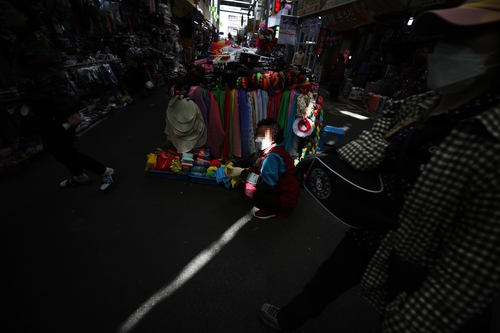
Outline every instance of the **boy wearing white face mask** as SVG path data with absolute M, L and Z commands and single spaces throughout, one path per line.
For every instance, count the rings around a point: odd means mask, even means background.
M 365 131 L 355 140 L 336 151 L 357 170 L 368 170 L 379 167 L 383 176 L 398 168 L 392 146 L 411 138 L 407 146 L 403 174 L 400 179 L 383 177 L 384 187 L 401 196 L 402 206 L 397 218 L 397 227 L 380 236 L 370 229 L 350 230 L 352 237 L 345 236 L 330 256 L 321 265 L 303 291 L 281 308 L 268 304 L 262 306 L 261 317 L 269 326 L 287 332 L 296 331 L 308 320 L 316 317 L 342 293 L 361 282 L 360 292 L 383 316 L 381 333 L 446 332 L 473 333 L 490 331 L 492 301 L 500 295 L 500 149 L 500 30 L 500 0 L 468 1 L 456 8 L 427 11 L 418 16 L 413 24 L 414 32 L 419 37 L 444 36 L 428 59 L 428 86 L 435 90 L 393 102 L 377 119 L 371 131 Z
M 255 217 L 261 219 L 266 219 L 274 217 L 277 219 L 285 218 L 298 204 L 298 198 L 300 191 L 300 186 L 297 178 L 293 175 L 294 163 L 290 155 L 282 145 L 284 134 L 283 130 L 279 124 L 272 118 L 268 118 L 260 121 L 257 125 L 257 132 L 255 142 L 257 152 L 248 157 L 231 162 L 232 168 L 226 169 L 226 175 L 231 178 L 239 178 L 245 181 L 245 195 L 253 200 L 256 207 L 260 209 L 253 213 Z

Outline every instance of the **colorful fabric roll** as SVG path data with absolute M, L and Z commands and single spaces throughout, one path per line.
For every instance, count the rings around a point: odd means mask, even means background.
M 201 166 L 192 166 L 191 168 L 190 166 L 190 170 L 189 168 L 190 173 L 198 173 L 205 174 L 207 170 L 205 167 Z
M 195 166 L 201 166 L 206 168 L 210 166 L 210 161 L 205 160 L 201 158 L 195 158 L 192 165 Z
M 250 122 L 249 117 L 250 119 L 249 105 L 248 107 L 247 95 L 246 91 L 241 88 L 238 92 L 238 101 L 240 120 L 241 142 L 240 140 L 241 148 L 241 156 L 245 157 L 250 155 L 250 151 L 248 141 L 249 143 L 249 137 L 250 127 L 249 129 Z
M 292 148 L 294 132 L 293 131 L 293 124 L 295 120 L 294 116 L 296 112 L 296 110 L 298 94 L 295 94 L 293 100 L 292 107 L 290 111 L 288 119 L 287 126 L 285 130 L 285 135 L 284 146 L 287 152 L 290 152 L 291 148 Z
M 219 160 L 213 159 L 210 162 L 210 166 L 221 167 L 222 163 Z
M 211 152 L 209 148 L 196 148 L 198 149 L 194 149 L 193 152 L 194 156 L 207 160 L 210 160 L 211 154 Z

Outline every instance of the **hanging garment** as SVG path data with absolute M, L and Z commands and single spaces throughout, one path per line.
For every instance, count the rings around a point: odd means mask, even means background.
M 263 119 L 267 118 L 267 109 L 269 98 L 268 94 L 265 90 L 261 90 L 262 102 L 262 110 L 261 119 Z
M 220 117 L 222 121 L 222 125 L 225 126 L 224 117 L 224 108 L 225 94 L 226 90 L 224 89 L 219 85 L 217 85 L 212 91 L 214 95 L 215 99 L 219 105 Z
M 249 109 L 249 139 L 248 143 L 249 149 L 249 153 L 252 154 L 256 151 L 255 146 L 254 137 L 255 139 L 255 134 L 254 130 L 256 127 L 255 118 L 255 114 L 254 101 L 252 92 L 247 92 L 247 102 Z
M 225 135 L 223 147 L 223 157 L 225 161 L 229 158 L 230 154 L 232 159 L 232 140 L 231 136 L 232 132 L 231 127 L 232 123 L 231 122 L 231 91 L 227 89 L 225 93 L 224 108 L 225 112 L 224 116 L 225 130 Z
M 287 123 L 288 117 L 288 112 L 291 92 L 287 90 L 285 91 L 284 91 L 281 98 L 277 120 L 278 124 L 283 128 L 285 128 Z
M 295 116 L 297 105 L 297 99 L 299 95 L 295 93 L 294 96 L 293 100 L 292 105 L 288 119 L 287 126 L 285 130 L 285 138 L 284 145 L 286 152 L 290 152 L 292 147 L 294 134 L 293 129 L 293 124 L 295 120 Z
M 233 132 L 232 139 L 233 145 L 232 149 L 234 157 L 242 157 L 241 140 L 240 116 L 238 96 L 238 90 L 234 89 L 233 92 Z
M 249 141 L 250 123 L 250 112 L 247 100 L 247 94 L 245 89 L 239 89 L 238 92 L 238 100 L 240 121 L 241 139 L 241 156 L 246 157 L 250 155 Z
M 257 124 L 260 120 L 260 112 L 261 106 L 260 91 L 258 90 L 254 90 L 253 93 L 254 102 L 255 112 L 255 123 Z
M 206 104 L 205 104 L 202 92 L 200 86 L 191 86 L 189 91 L 188 96 L 193 97 L 194 97 L 194 102 L 199 108 L 201 112 L 206 126 L 208 127 L 208 121 Z
M 219 106 L 215 98 L 214 94 L 208 91 L 208 94 L 210 101 L 209 126 L 208 131 L 208 135 L 206 147 L 211 149 L 212 154 L 214 159 L 218 159 L 222 157 L 222 149 L 224 141 L 225 136 L 225 132 L 222 123 L 219 110 Z

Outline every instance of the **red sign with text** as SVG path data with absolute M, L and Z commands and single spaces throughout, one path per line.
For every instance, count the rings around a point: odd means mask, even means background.
M 318 42 L 316 52 L 316 54 L 320 56 L 324 53 L 327 43 L 327 39 L 328 31 L 326 28 L 322 28 L 320 31 L 317 41 Z

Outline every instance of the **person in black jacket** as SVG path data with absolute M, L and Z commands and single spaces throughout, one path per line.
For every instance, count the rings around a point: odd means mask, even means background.
M 12 50 L 12 61 L 18 92 L 24 104 L 32 113 L 45 151 L 51 154 L 70 171 L 71 176 L 60 183 L 60 187 L 66 188 L 89 184 L 92 180 L 83 170 L 87 170 L 101 176 L 102 183 L 100 187 L 101 191 L 108 191 L 112 186 L 118 169 L 109 167 L 78 151 L 73 145 L 77 128 L 81 121 L 77 111 L 76 100 L 71 96 L 71 89 L 65 75 L 63 64 L 58 60 L 58 52 L 51 41 L 42 31 L 42 22 L 38 13 L 33 7 L 29 0 L 0 0 L 0 23 L 2 27 L 12 32 L 16 37 Z

